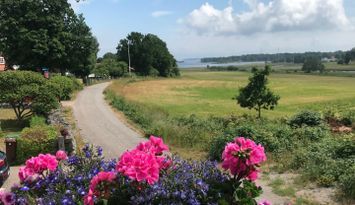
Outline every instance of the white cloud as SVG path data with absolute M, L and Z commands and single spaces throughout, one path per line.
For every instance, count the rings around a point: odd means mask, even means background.
M 221 11 L 208 3 L 203 4 L 200 8 L 193 10 L 187 17 L 182 20 L 183 24 L 187 26 L 191 29 L 203 34 L 223 35 L 230 34 L 243 34 L 247 35 L 255 33 L 264 32 L 297 31 L 340 29 L 346 29 L 351 27 L 351 22 L 345 13 L 343 0 L 272 0 L 268 3 L 264 3 L 259 0 L 244 0 L 251 10 L 239 13 L 235 13 L 231 4 Z
M 156 18 L 164 16 L 170 15 L 173 13 L 170 11 L 153 11 L 151 15 Z

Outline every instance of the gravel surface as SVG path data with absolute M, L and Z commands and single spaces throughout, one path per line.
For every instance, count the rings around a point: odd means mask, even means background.
M 111 108 L 105 101 L 103 91 L 111 83 L 103 83 L 87 87 L 79 93 L 73 105 L 74 116 L 77 122 L 76 123 L 84 140 L 89 143 L 103 147 L 105 157 L 109 159 L 112 158 L 118 158 L 122 153 L 128 149 L 134 148 L 139 143 L 145 139 L 125 125 L 122 121 L 119 120 L 117 116 Z

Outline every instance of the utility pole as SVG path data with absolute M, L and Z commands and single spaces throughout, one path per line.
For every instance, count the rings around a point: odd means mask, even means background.
M 128 49 L 128 68 L 129 74 L 132 78 L 131 71 L 131 66 L 130 51 L 130 40 L 127 41 Z

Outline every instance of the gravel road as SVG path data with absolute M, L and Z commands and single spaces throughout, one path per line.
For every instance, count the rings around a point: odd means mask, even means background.
M 138 143 L 144 140 L 139 134 L 135 132 L 120 121 L 109 105 L 105 102 L 103 91 L 110 83 L 102 83 L 87 87 L 79 93 L 73 105 L 73 110 L 76 121 L 76 123 L 85 142 L 103 147 L 105 157 L 109 159 L 112 158 L 118 158 L 122 153 L 128 149 L 134 148 Z

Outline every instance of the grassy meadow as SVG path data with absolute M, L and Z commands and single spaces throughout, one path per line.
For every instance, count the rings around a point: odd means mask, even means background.
M 173 116 L 184 116 L 195 114 L 200 117 L 233 115 L 248 114 L 256 115 L 256 111 L 246 109 L 239 106 L 233 98 L 237 95 L 239 88 L 247 84 L 250 72 L 215 72 L 193 71 L 183 71 L 181 78 L 161 79 L 151 79 L 135 81 L 115 81 L 110 88 L 128 100 L 142 104 L 162 109 Z M 269 79 L 269 85 L 274 92 L 282 97 L 274 111 L 263 111 L 261 115 L 271 118 L 276 118 L 290 116 L 301 110 L 306 109 L 321 111 L 329 109 L 355 109 L 355 78 L 297 74 L 288 74 L 272 73 Z

